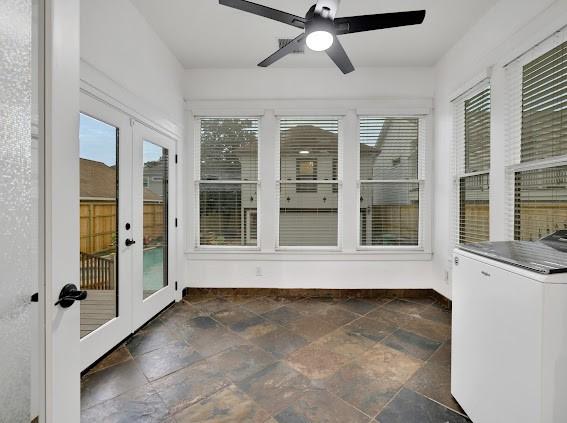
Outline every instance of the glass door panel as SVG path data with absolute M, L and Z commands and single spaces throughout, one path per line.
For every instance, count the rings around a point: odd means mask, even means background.
M 158 291 L 167 285 L 168 277 L 168 182 L 169 168 L 168 149 L 144 139 L 143 144 L 143 266 L 143 298 L 145 299 Z
M 117 273 L 118 251 L 118 189 L 119 167 L 118 161 L 119 141 L 119 133 L 118 128 L 82 113 L 81 112 L 79 137 L 80 147 L 80 289 L 88 291 L 88 298 L 81 303 L 80 318 L 81 338 L 90 333 L 117 316 L 117 289 L 119 281 Z

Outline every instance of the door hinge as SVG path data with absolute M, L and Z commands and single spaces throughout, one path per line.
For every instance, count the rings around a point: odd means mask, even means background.
M 175 281 L 175 291 L 179 290 L 178 289 L 178 283 L 179 282 Z
M 38 302 L 39 300 L 39 292 L 38 294 L 37 292 L 33 294 L 30 299 L 31 302 Z
M 178 161 L 178 156 L 179 155 L 175 154 L 174 159 L 174 160 L 177 165 Z
M 131 117 L 130 122 L 130 126 L 133 127 L 135 126 L 135 119 L 132 119 Z
M 174 222 L 175 227 L 178 227 L 178 218 L 175 218 L 175 224 Z

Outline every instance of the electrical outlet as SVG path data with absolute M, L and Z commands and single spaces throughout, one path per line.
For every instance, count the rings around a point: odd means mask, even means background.
M 256 269 L 256 276 L 263 276 L 263 274 L 261 266 L 257 266 Z

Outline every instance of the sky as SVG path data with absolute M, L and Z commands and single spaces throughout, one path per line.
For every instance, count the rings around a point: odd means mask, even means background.
M 109 166 L 116 166 L 116 128 L 108 124 L 81 113 L 80 118 L 80 129 L 79 133 L 80 145 L 80 157 L 83 158 L 104 163 Z M 144 163 L 159 160 L 162 154 L 162 147 L 148 141 L 144 141 L 143 154 Z

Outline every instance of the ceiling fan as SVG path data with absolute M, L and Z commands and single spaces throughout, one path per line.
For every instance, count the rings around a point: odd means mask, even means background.
M 237 9 L 290 25 L 306 31 L 258 64 L 258 66 L 267 67 L 293 51 L 298 45 L 304 43 L 311 49 L 315 51 L 325 51 L 331 59 L 345 75 L 355 70 L 337 36 L 340 35 L 396 27 L 421 24 L 425 17 L 426 11 L 422 10 L 335 18 L 340 0 L 320 0 L 308 10 L 304 18 L 245 0 L 219 0 L 219 4 Z

